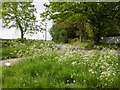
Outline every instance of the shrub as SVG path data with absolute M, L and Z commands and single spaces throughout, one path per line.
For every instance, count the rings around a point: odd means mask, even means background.
M 73 38 L 75 39 L 69 39 L 69 43 L 73 43 L 78 41 L 80 39 L 76 38 Z
M 26 40 L 26 38 L 19 38 L 14 40 L 17 42 L 25 42 Z
M 0 40 L 0 43 L 2 44 L 2 48 L 3 47 L 13 46 L 13 43 L 10 41 L 4 41 Z

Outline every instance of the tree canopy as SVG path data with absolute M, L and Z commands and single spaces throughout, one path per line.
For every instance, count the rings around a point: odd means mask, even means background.
M 41 16 L 42 17 L 45 19 L 46 16 L 49 16 L 49 20 L 53 20 L 54 24 L 57 25 L 62 25 L 60 24 L 64 25 L 58 28 L 64 27 L 68 28 L 71 28 L 76 27 L 78 31 L 76 34 L 77 35 L 79 35 L 80 40 L 83 41 L 84 41 L 85 38 L 89 36 L 90 37 L 92 37 L 96 45 L 100 43 L 100 38 L 107 35 L 112 34 L 120 33 L 120 27 L 119 23 L 120 17 L 120 2 L 104 2 L 100 3 L 96 2 L 50 2 L 50 4 L 44 4 L 45 8 L 46 6 L 47 11 L 42 13 Z M 63 29 L 66 30 L 68 29 Z M 70 32 L 70 29 L 69 30 Z
M 15 28 L 20 30 L 21 34 L 21 38 L 23 38 L 26 33 L 34 33 L 34 32 L 39 30 L 39 26 L 37 25 L 36 24 L 37 20 L 36 22 L 36 17 L 35 15 L 36 11 L 35 6 L 31 3 L 33 2 L 6 2 L 2 3 L 2 20 L 4 25 L 2 26 L 5 27 L 10 28 L 15 27 Z

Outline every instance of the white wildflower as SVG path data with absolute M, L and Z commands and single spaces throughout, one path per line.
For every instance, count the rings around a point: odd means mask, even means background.
M 94 70 L 90 69 L 89 72 L 92 72 Z
M 66 81 L 69 82 L 69 80 Z
M 101 68 L 106 68 L 103 66 L 101 66 Z
M 77 63 L 75 62 L 70 63 L 73 65 Z
M 10 63 L 9 62 L 4 64 L 7 66 L 10 66 Z

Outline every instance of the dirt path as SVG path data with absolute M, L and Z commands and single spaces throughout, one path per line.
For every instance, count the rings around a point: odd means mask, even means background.
M 29 57 L 21 57 L 23 58 L 19 58 L 9 59 L 1 61 L 0 62 L 0 66 L 5 65 L 6 65 L 9 64 L 7 65 L 11 64 L 9 65 L 13 64 L 18 61 L 28 58 Z

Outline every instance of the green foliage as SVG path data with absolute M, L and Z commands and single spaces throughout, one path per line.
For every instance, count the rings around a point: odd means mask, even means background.
M 23 38 L 26 33 L 32 33 L 30 34 L 34 33 L 39 30 L 38 25 L 36 25 L 36 21 L 37 23 L 36 19 L 35 15 L 34 15 L 36 11 L 35 6 L 31 3 L 33 2 L 3 2 L 2 5 L 2 20 L 4 24 L 3 23 L 3 27 L 11 28 L 14 27 L 17 29 L 19 29 L 21 33 L 21 38 Z
M 94 35 L 93 30 L 93 29 L 91 25 L 89 24 L 91 23 L 86 23 L 86 27 L 85 25 L 86 31 L 85 30 L 86 35 L 85 38 L 88 39 L 93 39 L 93 33 Z
M 70 38 L 71 39 L 72 39 L 79 36 L 76 35 L 76 32 L 78 29 L 74 27 L 68 28 L 67 25 L 60 24 L 56 24 L 51 28 L 50 33 L 52 35 L 53 39 L 54 42 L 61 43 L 61 42 L 64 43 L 68 43 Z
M 76 38 L 73 38 L 75 39 L 69 39 L 69 43 L 73 43 L 78 41 L 80 39 Z
M 94 41 L 89 40 L 85 42 L 80 42 L 79 40 L 78 41 L 76 41 L 74 39 L 72 39 L 73 40 L 73 42 L 68 43 L 69 45 L 74 45 L 74 46 L 83 47 L 83 48 L 88 48 L 88 49 L 96 49 L 96 50 L 101 50 L 105 48 L 109 49 L 120 50 L 119 46 L 120 47 L 119 44 L 99 44 L 99 45 L 94 45 Z M 75 41 L 75 42 L 74 42 Z
M 26 38 L 17 38 L 19 39 L 15 39 L 14 42 L 26 42 L 27 41 Z
M 111 45 L 113 44 L 104 45 L 100 44 L 102 45 L 94 45 L 93 48 L 101 50 L 104 48 L 115 49 L 116 50 L 120 50 L 119 45 L 120 44 L 116 45 L 118 44 L 114 45 L 116 44 Z
M 0 2 L 0 20 L 2 17 L 2 12 L 1 14 L 2 8 L 2 2 Z
M 44 48 L 48 48 L 49 46 L 50 49 L 54 49 L 54 47 L 53 42 L 48 42 L 50 41 L 46 42 L 48 41 L 45 42 L 41 40 L 29 40 L 23 39 L 25 40 L 21 39 L 14 39 L 16 40 L 8 41 L 4 41 L 8 43 L 8 42 L 11 44 L 4 45 L 4 44 L 3 42 L 3 46 L 7 46 L 6 47 L 2 47 L 1 51 L 2 53 L 2 60 L 7 59 L 21 57 L 26 57 L 35 55 L 38 50 L 39 55 L 41 53 L 42 54 Z M 32 47 L 32 51 L 31 49 Z
M 118 19 L 120 15 L 120 5 L 119 7 L 120 2 L 105 2 L 101 3 L 95 2 L 79 2 L 81 3 L 75 2 L 67 2 L 69 3 L 63 2 L 50 2 L 50 4 L 45 4 L 45 7 L 49 10 L 47 11 L 42 13 L 41 16 L 41 17 L 46 18 L 44 17 L 49 16 L 49 20 L 53 20 L 55 24 L 64 24 L 65 27 L 67 24 L 67 28 L 69 28 L 76 27 L 78 31 L 76 35 L 78 35 L 80 40 L 81 41 L 85 41 L 85 39 L 94 39 L 95 44 L 100 44 L 100 38 L 106 36 L 106 35 L 110 35 L 118 33 L 120 33 L 120 28 L 119 21 L 120 19 Z M 57 33 L 55 31 L 55 30 L 53 32 Z M 66 28 L 65 30 L 67 30 Z
M 66 42 L 64 43 L 68 42 L 67 32 L 64 30 L 63 29 L 60 33 L 59 40 L 62 42 Z
M 12 41 L 4 41 L 0 40 L 0 42 L 2 45 L 2 47 L 6 47 L 11 46 L 14 44 L 10 42 Z
M 3 47 L 2 50 L 2 60 L 6 59 L 17 58 L 18 58 L 18 57 L 17 53 L 21 50 L 24 51 L 30 46 L 19 45 L 15 47 Z M 22 56 L 21 55 L 21 57 L 22 57 Z
M 94 42 L 92 41 L 80 42 L 79 40 L 75 42 L 74 41 L 70 43 L 68 43 L 68 44 L 80 47 L 86 48 L 90 48 L 90 49 L 94 48 Z M 73 40 L 74 40 L 74 39 L 73 38 Z

